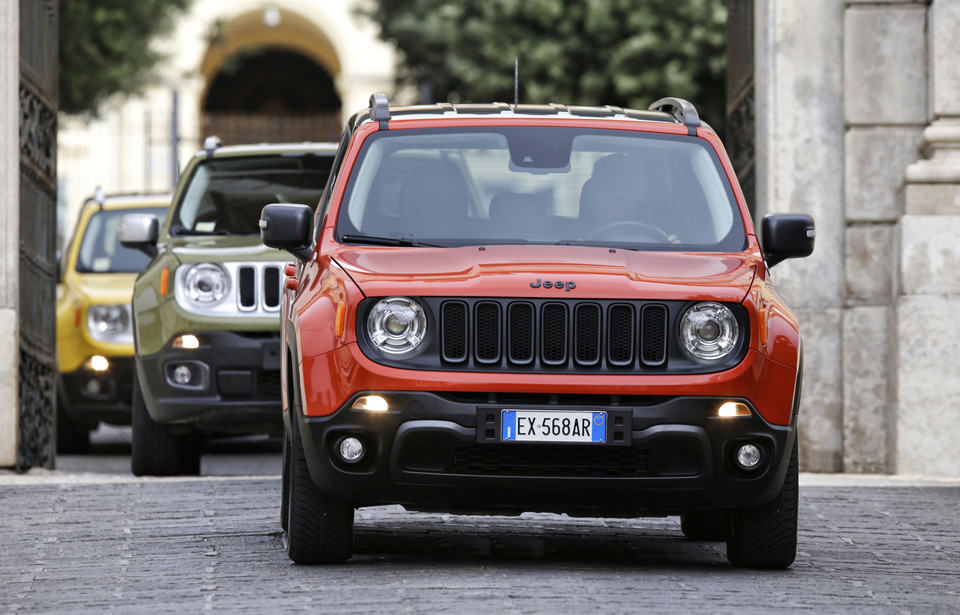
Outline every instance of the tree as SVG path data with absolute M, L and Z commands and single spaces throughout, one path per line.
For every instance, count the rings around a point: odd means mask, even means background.
M 169 32 L 178 13 L 186 9 L 191 0 L 60 0 L 59 7 L 60 30 L 59 73 L 59 110 L 68 113 L 95 113 L 105 98 L 117 93 L 130 94 L 138 93 L 154 76 L 153 69 L 164 56 L 149 44 L 154 37 Z
M 705 120 L 718 127 L 725 118 L 725 32 L 726 10 L 723 0 L 462 0 L 369 0 L 362 13 L 379 25 L 381 38 L 396 45 L 403 58 L 398 71 L 398 85 L 430 89 L 437 100 L 472 102 L 514 101 L 514 56 L 519 58 L 520 101 L 533 103 L 602 104 L 641 108 L 666 95 L 687 98 L 696 104 Z

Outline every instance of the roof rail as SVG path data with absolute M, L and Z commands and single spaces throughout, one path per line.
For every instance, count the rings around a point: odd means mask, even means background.
M 206 153 L 208 159 L 213 157 L 215 150 L 222 146 L 222 142 L 220 138 L 214 135 L 206 137 L 203 144 L 203 148 Z
M 379 122 L 381 130 L 386 129 L 387 123 L 391 117 L 388 100 L 386 94 L 382 92 L 376 92 L 371 95 L 370 100 L 370 113 L 371 119 Z
M 690 134 L 695 134 L 695 130 L 701 123 L 698 113 L 694 105 L 685 99 L 670 97 L 666 97 L 655 102 L 648 107 L 648 110 L 666 112 L 673 116 L 679 122 L 686 125 Z

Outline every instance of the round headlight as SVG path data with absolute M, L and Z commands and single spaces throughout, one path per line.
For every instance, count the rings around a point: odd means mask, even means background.
M 722 304 L 711 302 L 704 302 L 695 305 L 688 309 L 681 319 L 680 330 L 680 341 L 684 348 L 695 357 L 706 360 L 717 360 L 729 355 L 736 347 L 739 336 L 739 329 L 737 321 L 732 311 Z
M 370 340 L 377 349 L 388 354 L 403 354 L 415 350 L 422 342 L 426 333 L 426 317 L 420 305 L 411 299 L 402 297 L 392 297 L 381 300 L 372 308 L 367 319 L 367 330 Z
M 129 311 L 127 305 L 94 305 L 89 308 L 87 314 L 87 328 L 92 338 L 99 341 L 118 343 L 128 343 L 132 342 Z
M 229 278 L 223 270 L 215 265 L 209 264 L 202 264 L 191 267 L 183 277 L 184 287 L 183 291 L 186 298 L 197 306 L 211 306 L 220 302 L 229 290 Z

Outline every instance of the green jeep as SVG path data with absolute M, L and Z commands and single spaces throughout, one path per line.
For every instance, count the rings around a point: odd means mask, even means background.
M 199 474 L 202 442 L 211 434 L 278 433 L 282 432 L 279 319 L 285 258 L 282 252 L 264 247 L 260 240 L 259 217 L 264 205 L 274 202 L 294 202 L 316 207 L 330 171 L 337 146 L 318 143 L 221 147 L 218 139 L 210 137 L 185 168 L 164 221 L 146 213 L 125 215 L 119 233 L 122 244 L 149 253 L 153 258 L 136 280 L 132 302 L 136 352 L 132 407 L 132 470 L 135 475 Z

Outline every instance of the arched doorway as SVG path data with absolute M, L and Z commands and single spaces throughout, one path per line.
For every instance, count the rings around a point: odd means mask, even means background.
M 272 16 L 252 11 L 219 25 L 201 68 L 207 84 L 201 102 L 201 137 L 216 135 L 226 144 L 315 140 L 320 141 L 336 140 L 341 130 L 341 99 L 336 87 L 336 78 L 340 70 L 339 61 L 328 39 L 315 24 L 294 12 L 274 10 Z

